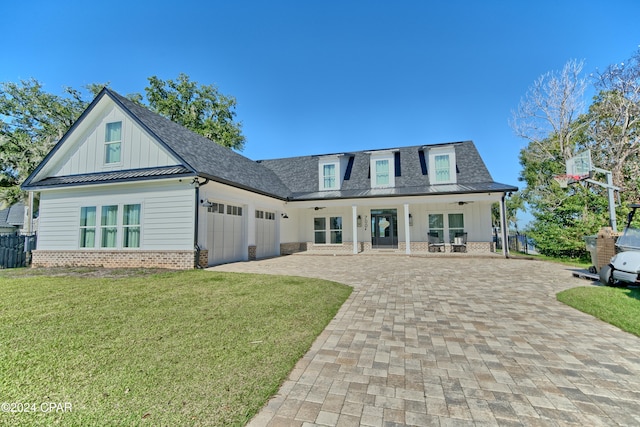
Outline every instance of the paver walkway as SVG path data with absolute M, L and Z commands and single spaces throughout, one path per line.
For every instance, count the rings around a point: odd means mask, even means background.
M 591 286 L 591 282 L 573 278 L 569 267 L 545 262 L 488 258 L 424 258 L 400 256 L 322 256 L 294 255 L 266 260 L 217 266 L 213 270 L 235 271 L 319 277 L 352 285 L 355 289 L 333 320 L 294 369 L 277 394 L 248 425 L 253 426 L 402 426 L 584 425 L 640 425 L 640 339 L 556 301 L 555 294 L 562 289 L 578 286 Z

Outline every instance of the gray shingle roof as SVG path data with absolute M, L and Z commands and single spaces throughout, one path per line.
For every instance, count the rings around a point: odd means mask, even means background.
M 91 110 L 103 96 L 107 96 L 131 115 L 133 119 L 182 162 L 182 166 L 45 178 L 37 182 L 31 182 L 42 167 L 63 143 L 76 125 L 66 134 L 25 182 L 22 188 L 32 190 L 46 187 L 106 182 L 117 182 L 185 175 L 196 175 L 236 187 L 285 200 L 311 200 L 419 195 L 452 194 L 517 191 L 517 187 L 494 182 L 472 141 L 424 146 L 414 146 L 394 148 L 400 157 L 401 174 L 395 177 L 395 188 L 372 189 L 369 175 L 370 151 L 361 151 L 344 154 L 353 158 L 350 179 L 344 180 L 340 191 L 319 191 L 318 155 L 257 161 L 253 161 L 149 110 L 110 90 L 105 88 L 96 98 L 76 123 L 80 122 Z M 431 185 L 420 163 L 420 151 L 428 159 L 430 149 L 440 146 L 451 146 L 455 148 L 457 168 L 457 184 L 441 185 Z
M 361 151 L 343 154 L 353 157 L 353 165 L 349 180 L 344 180 L 340 190 L 332 191 L 320 191 L 319 184 L 318 158 L 314 156 L 287 158 L 260 161 L 261 164 L 275 172 L 283 182 L 287 183 L 292 192 L 292 200 L 303 200 L 378 197 L 419 195 L 452 194 L 517 191 L 517 187 L 494 182 L 485 164 L 472 141 L 426 146 L 412 146 L 390 149 L 399 151 L 401 176 L 395 176 L 395 188 L 378 188 L 372 189 L 369 169 L 370 161 L 370 151 Z M 423 175 L 419 151 L 423 151 L 428 163 L 429 149 L 446 145 L 453 146 L 456 154 L 457 172 L 457 184 L 430 185 L 428 173 Z
M 223 147 L 202 136 L 143 107 L 112 91 L 106 91 L 137 119 L 140 124 L 146 128 L 181 158 L 190 167 L 200 175 L 221 182 L 260 193 L 274 196 L 285 199 L 290 195 L 290 191 L 272 171 L 245 157 L 228 148 Z
M 1 210 L 0 211 L 0 228 L 19 227 L 23 226 L 24 220 L 24 212 L 25 206 L 23 202 L 19 202 L 9 207 Z

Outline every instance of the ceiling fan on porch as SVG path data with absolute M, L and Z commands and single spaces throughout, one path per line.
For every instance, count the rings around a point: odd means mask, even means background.
M 324 209 L 326 207 L 319 207 L 317 206 L 312 208 L 317 211 L 318 210 Z
M 452 204 L 456 204 L 460 206 L 464 206 L 466 204 L 475 203 L 472 201 L 459 201 L 457 202 L 452 202 Z

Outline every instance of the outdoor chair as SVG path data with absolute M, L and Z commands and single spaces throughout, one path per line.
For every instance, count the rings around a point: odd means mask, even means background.
M 428 235 L 428 251 L 431 252 L 442 252 L 444 249 L 444 241 L 439 235 L 437 232 L 429 232 Z
M 467 232 L 456 232 L 453 239 L 451 243 L 451 252 L 467 252 Z

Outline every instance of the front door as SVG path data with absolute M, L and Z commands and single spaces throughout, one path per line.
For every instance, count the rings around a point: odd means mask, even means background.
M 373 248 L 397 248 L 398 241 L 397 230 L 397 210 L 393 209 L 387 210 L 371 210 L 371 223 L 372 245 Z

